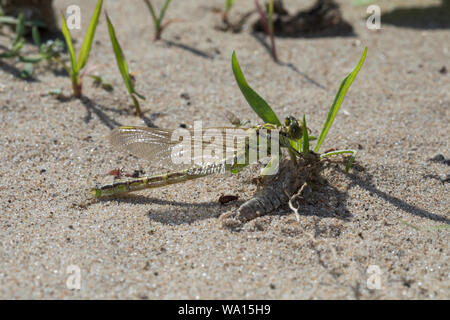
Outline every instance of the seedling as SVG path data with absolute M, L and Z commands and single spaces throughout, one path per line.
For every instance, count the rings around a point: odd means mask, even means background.
M 225 0 L 225 6 L 224 11 L 222 15 L 222 19 L 223 23 L 228 24 L 228 15 L 235 1 L 236 0 Z
M 240 206 L 238 210 L 229 212 L 221 216 L 223 226 L 230 228 L 236 228 L 245 222 L 278 209 L 284 203 L 288 203 L 299 221 L 299 208 L 295 208 L 292 204 L 292 199 L 304 200 L 311 191 L 310 183 L 314 181 L 321 167 L 320 160 L 337 154 L 351 153 L 352 156 L 346 167 L 347 172 L 356 154 L 355 150 L 341 150 L 320 154 L 316 153 L 319 149 L 342 103 L 348 89 L 362 66 L 367 52 L 366 48 L 357 66 L 342 82 L 328 115 L 320 136 L 313 151 L 309 150 L 309 142 L 315 138 L 309 136 L 305 116 L 301 122 L 292 117 L 286 118 L 286 123 L 291 122 L 289 129 L 301 128 L 301 137 L 298 133 L 290 135 L 290 145 L 288 149 L 291 161 L 284 160 L 280 163 L 277 177 L 266 182 L 263 190 L 259 192 L 251 199 Z M 233 54 L 232 64 L 234 73 L 239 86 L 246 99 L 255 112 L 264 120 L 278 126 L 279 120 L 268 104 L 246 83 L 235 54 Z M 264 171 L 269 170 L 273 163 L 269 162 Z M 293 121 L 298 126 L 292 126 Z
M 124 55 L 115 33 L 115 30 L 107 14 L 106 15 L 107 22 L 108 26 L 108 29 L 113 49 L 115 54 L 117 65 L 122 76 L 125 85 L 129 94 L 133 101 L 136 111 L 137 115 L 141 116 L 141 111 L 139 103 L 138 98 L 145 100 L 145 97 L 138 93 L 136 91 L 134 87 L 134 82 L 130 73 L 129 72 L 127 63 Z
M 14 19 L 11 21 L 16 21 L 16 31 L 14 39 L 11 44 L 10 48 L 7 52 L 0 54 L 0 58 L 17 58 L 25 64 L 21 74 L 22 78 L 30 78 L 33 73 L 33 65 L 44 60 L 57 60 L 63 50 L 63 43 L 59 40 L 49 40 L 44 44 L 42 45 L 39 30 L 39 24 L 29 24 L 24 18 L 23 14 L 20 14 L 18 18 L 16 19 L 9 17 L 0 17 L 1 18 L 9 18 Z M 32 37 L 35 44 L 39 49 L 39 53 L 26 56 L 21 55 L 21 50 L 26 41 L 23 36 L 25 28 L 28 24 L 32 29 Z M 5 21 L 0 19 L 0 23 Z
M 82 78 L 92 72 L 93 68 L 89 68 L 83 69 L 87 63 L 92 44 L 101 11 L 103 0 L 99 0 L 90 21 L 89 27 L 85 35 L 81 49 L 77 60 L 69 30 L 63 13 L 62 16 L 62 30 L 66 43 L 69 52 L 71 65 L 70 64 L 70 69 L 67 65 L 63 64 L 65 68 L 70 75 L 74 96 L 78 98 L 82 97 Z
M 268 7 L 267 5 L 267 10 L 263 10 L 258 0 L 255 0 L 255 4 L 262 24 L 263 24 L 266 34 L 269 36 L 270 40 L 270 45 L 272 57 L 276 63 L 278 60 L 276 49 L 274 34 L 273 18 L 274 6 L 273 0 L 269 0 Z
M 7 24 L 16 25 L 21 23 L 20 18 L 21 17 L 16 18 L 11 16 L 5 16 L 1 10 L 0 13 L 0 24 Z M 45 24 L 40 21 L 36 20 L 25 20 L 24 23 L 25 27 L 31 27 L 35 26 L 40 27 L 45 27 Z
M 172 0 L 166 0 L 159 14 L 159 16 L 157 16 L 153 6 L 150 0 L 144 0 L 149 10 L 152 17 L 155 32 L 154 41 L 159 40 L 161 39 L 161 35 L 163 31 L 169 24 L 174 22 L 176 20 L 169 20 L 164 23 L 163 22 L 164 17 L 167 9 L 171 1 Z
M 24 15 L 20 14 L 18 17 L 17 21 L 15 34 L 14 38 L 11 43 L 8 51 L 0 54 L 0 58 L 11 58 L 18 57 L 20 51 L 24 45 L 25 44 L 25 40 L 23 36 L 25 29 L 25 22 Z
M 261 97 L 248 85 L 242 72 L 235 54 L 233 54 L 232 63 L 233 71 L 237 82 L 241 91 L 249 104 L 260 118 L 264 121 L 280 127 L 280 121 L 268 103 Z M 318 152 L 336 116 L 348 90 L 362 66 L 364 62 L 367 52 L 366 47 L 358 64 L 353 71 L 346 76 L 342 82 L 331 106 L 328 115 L 316 144 L 313 150 L 314 154 Z M 306 156 L 312 150 L 309 150 L 309 142 L 312 138 L 308 134 L 306 124 L 306 119 L 304 115 L 302 124 L 298 123 L 302 129 L 302 137 L 298 139 L 291 141 L 291 145 L 295 151 Z M 337 150 L 335 151 L 327 152 L 320 155 L 321 159 L 341 154 L 352 154 L 348 162 L 346 168 L 347 173 L 357 154 L 356 150 Z M 294 160 L 294 152 L 289 150 L 291 158 Z

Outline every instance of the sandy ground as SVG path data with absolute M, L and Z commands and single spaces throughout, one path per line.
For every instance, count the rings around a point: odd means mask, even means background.
M 145 121 L 133 115 L 129 100 L 116 67 L 104 18 L 100 22 L 90 59 L 91 63 L 105 65 L 99 72 L 108 76 L 115 88 L 112 94 L 93 87 L 91 79 L 85 81 L 84 99 L 61 102 L 46 93 L 57 87 L 69 95 L 71 87 L 68 75 L 43 66 L 36 72 L 34 81 L 22 81 L 12 61 L 0 61 L 0 298 L 39 298 L 214 299 L 218 298 L 333 299 L 450 299 L 449 240 L 449 185 L 440 181 L 450 172 L 447 164 L 428 161 L 437 154 L 449 155 L 450 74 L 438 71 L 444 66 L 450 70 L 450 13 L 439 9 L 439 1 L 381 1 L 382 13 L 405 10 L 408 17 L 382 24 L 382 30 L 372 32 L 365 27 L 365 7 L 356 7 L 342 0 L 344 16 L 355 28 L 355 37 L 277 39 L 279 58 L 297 69 L 275 64 L 259 41 L 247 31 L 240 34 L 223 33 L 213 28 L 220 18 L 210 8 L 221 6 L 222 1 L 175 1 L 168 11 L 168 18 L 184 18 L 184 22 L 171 25 L 163 35 L 168 42 L 154 43 L 150 17 L 142 1 L 104 1 L 132 70 L 137 73 L 137 89 L 148 98 L 144 105 Z M 255 172 L 249 169 L 235 176 L 221 175 L 174 186 L 142 192 L 120 199 L 96 202 L 89 199 L 88 188 L 108 179 L 103 176 L 111 169 L 122 166 L 131 171 L 140 168 L 151 173 L 151 164 L 114 150 L 104 137 L 117 125 L 152 125 L 173 128 L 202 119 L 205 126 L 228 125 L 220 111 L 227 109 L 254 122 L 258 120 L 235 84 L 230 65 L 231 52 L 235 50 L 249 82 L 267 99 L 279 116 L 306 114 L 314 134 L 319 133 L 340 82 L 356 64 L 365 46 L 370 48 L 366 62 L 351 89 L 323 147 L 351 148 L 359 150 L 355 168 L 345 175 L 342 164 L 333 165 L 323 172 L 328 184 L 315 191 L 314 202 L 304 208 L 300 226 L 291 212 L 284 210 L 246 224 L 240 232 L 222 229 L 218 217 L 251 197 L 257 187 L 250 182 Z M 81 4 L 84 31 L 95 1 L 54 1 L 58 12 L 73 3 Z M 77 265 L 81 273 L 81 290 L 67 289 L 67 267 Z M 381 273 L 379 289 L 368 289 L 369 266 L 378 266 Z M 223 194 L 239 195 L 239 202 L 223 206 L 217 200 Z M 290 11 L 294 11 L 310 3 L 291 0 L 285 2 Z M 234 14 L 243 13 L 252 7 L 252 1 L 242 1 L 242 7 L 235 9 Z M 73 32 L 79 50 L 83 32 Z M 409 12 L 419 12 L 418 20 L 411 20 Z M 0 36 L 0 44 L 8 45 L 8 37 Z M 189 93 L 190 103 L 179 96 L 183 93 Z

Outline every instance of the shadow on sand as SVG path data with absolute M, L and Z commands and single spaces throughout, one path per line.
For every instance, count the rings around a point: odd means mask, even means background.
M 351 173 L 345 173 L 341 166 L 337 166 L 330 168 L 340 174 L 346 175 L 352 180 L 344 192 L 339 190 L 331 185 L 323 178 L 319 178 L 316 184 L 312 185 L 312 193 L 299 209 L 300 215 L 309 216 L 315 216 L 320 219 L 327 218 L 336 218 L 346 222 L 350 221 L 353 216 L 350 212 L 346 205 L 348 201 L 348 190 L 354 186 L 358 186 L 389 203 L 399 209 L 412 215 L 438 222 L 450 224 L 450 220 L 444 216 L 410 204 L 403 200 L 377 189 L 372 181 L 373 175 L 365 173 L 363 168 L 355 164 Z M 126 196 L 113 198 L 115 201 L 133 204 L 152 204 L 177 207 L 174 209 L 152 210 L 147 213 L 149 219 L 160 223 L 172 225 L 189 224 L 196 221 L 219 217 L 222 213 L 239 208 L 245 201 L 243 199 L 223 205 L 218 202 L 207 202 L 199 203 L 176 201 L 171 201 L 139 195 L 130 194 Z M 268 215 L 282 215 L 293 214 L 286 204 Z M 102 201 L 112 201 L 109 199 L 99 200 Z
M 430 30 L 443 29 L 450 29 L 450 0 L 441 0 L 441 4 L 438 6 L 410 8 L 399 8 L 385 13 L 383 12 L 381 16 L 381 22 L 399 27 Z

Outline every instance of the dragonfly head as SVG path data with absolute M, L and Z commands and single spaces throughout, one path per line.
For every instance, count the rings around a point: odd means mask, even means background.
M 302 134 L 302 129 L 301 124 L 298 122 L 299 121 L 292 116 L 290 116 L 285 119 L 285 126 L 287 129 L 287 133 L 290 138 L 294 140 L 297 140 L 301 138 L 303 133 Z

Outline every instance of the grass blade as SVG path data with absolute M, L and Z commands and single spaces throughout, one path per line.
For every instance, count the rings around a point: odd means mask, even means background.
M 135 107 L 137 115 L 141 116 L 141 111 L 139 102 L 137 98 L 136 98 L 134 94 L 131 94 L 131 97 L 133 101 L 133 103 Z
M 78 71 L 82 69 L 86 65 L 91 48 L 97 25 L 98 25 L 99 17 L 101 11 L 103 0 L 98 0 L 96 7 L 92 16 L 90 22 L 88 29 L 84 38 L 82 46 L 79 53 L 78 62 Z
M 35 55 L 23 56 L 19 56 L 19 60 L 22 62 L 29 63 L 37 63 L 43 60 L 45 58 L 40 54 L 33 54 Z
M 134 92 L 134 87 L 131 79 L 129 73 L 128 67 L 123 52 L 115 34 L 115 30 L 107 14 L 105 14 L 107 19 L 108 29 L 111 41 L 115 55 L 117 64 L 125 84 L 130 95 Z
M 348 90 L 361 68 L 364 62 L 367 52 L 367 46 L 364 51 L 358 64 L 352 72 L 346 76 L 344 80 L 343 80 L 332 104 L 320 135 L 314 148 L 314 152 L 318 152 L 318 151 L 326 136 L 336 116 Z
M 25 40 L 26 39 L 22 38 L 17 42 L 15 43 L 10 51 L 12 55 L 12 56 L 16 56 L 21 49 L 24 45 L 25 44 Z
M 13 42 L 13 46 L 14 46 L 21 41 L 22 38 L 25 30 L 25 22 L 24 15 L 21 13 L 18 18 L 18 22 L 16 26 L 16 36 Z
M 40 48 L 42 43 L 41 44 L 41 39 L 39 30 L 37 26 L 33 26 L 32 29 L 32 37 L 35 44 Z
M 303 154 L 306 156 L 308 154 L 309 150 L 309 137 L 307 128 L 306 119 L 305 115 L 303 115 L 303 125 L 302 123 L 303 135 L 302 139 L 303 141 Z
M 27 63 L 24 65 L 24 69 L 23 69 L 20 74 L 22 78 L 27 79 L 31 78 L 33 74 L 33 64 L 31 63 Z
M 251 107 L 264 122 L 269 123 L 280 126 L 281 124 L 278 118 L 272 109 L 265 100 L 256 93 L 248 84 L 243 74 L 237 59 L 235 52 L 233 50 L 232 61 L 232 67 L 235 78 L 242 93 Z
M 73 45 L 69 30 L 64 16 L 62 13 L 62 32 L 65 39 L 71 62 L 71 66 L 72 70 L 71 73 L 75 76 L 78 72 L 77 62 Z
M 236 0 L 226 0 L 225 3 L 225 12 L 229 12 L 233 5 L 235 1 Z
M 272 0 L 269 4 L 269 10 L 268 12 L 264 11 L 258 0 L 255 0 L 255 5 L 258 13 L 260 17 L 260 20 L 264 27 L 266 33 L 269 37 L 270 41 L 270 48 L 273 60 L 278 63 L 278 57 L 277 55 L 275 42 L 273 24 L 273 4 Z
M 161 21 L 162 22 L 165 15 L 167 9 L 171 1 L 172 0 L 166 0 L 166 1 L 163 7 L 160 12 L 159 19 L 159 25 L 161 25 Z
M 148 0 L 144 0 L 151 14 L 155 28 L 155 31 L 156 33 L 159 28 L 159 22 L 153 7 L 150 1 Z
M 114 28 L 107 14 L 105 14 L 107 21 L 108 29 L 111 41 L 115 55 L 117 64 L 127 89 L 133 101 L 134 105 L 136 109 L 136 113 L 140 116 L 141 112 L 140 106 L 136 96 L 144 100 L 145 100 L 145 97 L 137 93 L 135 90 L 133 82 L 131 79 L 127 63 L 120 45 L 117 39 Z
M 295 140 L 289 139 L 290 146 L 297 152 L 300 153 L 302 152 L 302 138 Z

